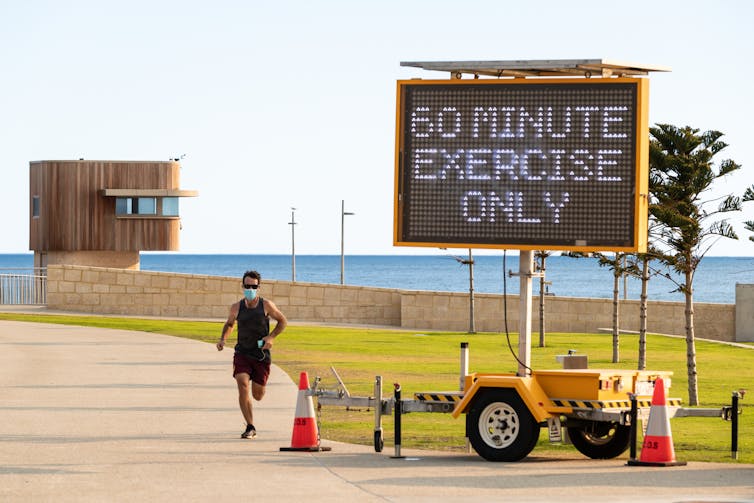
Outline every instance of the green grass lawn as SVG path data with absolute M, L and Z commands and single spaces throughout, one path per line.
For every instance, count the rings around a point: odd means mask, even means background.
M 482 333 L 478 334 L 313 326 L 292 324 L 279 338 L 273 350 L 273 360 L 297 383 L 300 372 L 307 371 L 310 381 L 321 376 L 321 387 L 336 389 L 337 383 L 330 370 L 331 365 L 337 370 L 353 396 L 372 396 L 375 375 L 382 376 L 384 397 L 391 396 L 395 382 L 402 384 L 403 398 L 410 398 L 414 392 L 458 389 L 460 342 L 469 342 L 471 372 L 515 372 L 518 364 L 510 353 L 504 334 Z M 702 407 L 715 408 L 730 404 L 732 391 L 749 388 L 754 381 L 754 350 L 697 340 L 697 360 L 699 396 Z M 612 364 L 612 336 L 608 334 L 547 334 L 547 348 L 537 347 L 539 337 L 533 337 L 532 366 L 535 370 L 560 368 L 554 357 L 572 350 L 588 355 L 590 368 L 636 369 L 638 353 L 638 335 L 621 335 L 621 363 Z M 218 340 L 222 324 L 205 322 L 80 316 L 34 315 L 0 313 L 0 319 L 68 324 L 143 331 L 190 338 L 214 344 Z M 731 423 L 717 418 L 674 418 L 671 425 L 676 455 L 679 460 L 730 462 Z M 463 418 L 453 419 L 449 414 L 411 413 L 403 417 L 402 446 L 448 450 L 465 450 Z M 684 339 L 650 335 L 647 342 L 647 369 L 674 371 L 670 396 L 687 402 L 686 347 Z M 322 407 L 321 435 L 328 439 L 372 445 L 373 411 L 348 410 L 338 407 Z M 739 462 L 754 463 L 754 428 L 752 398 L 747 396 L 740 403 L 743 413 L 739 418 Z M 544 430 L 532 456 L 550 455 L 583 458 L 573 447 L 549 444 Z M 392 418 L 384 417 L 386 451 L 393 446 Z M 511 345 L 517 349 L 517 334 L 511 334 Z

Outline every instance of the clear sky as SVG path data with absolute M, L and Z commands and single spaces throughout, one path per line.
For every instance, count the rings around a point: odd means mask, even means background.
M 400 67 L 400 61 L 560 59 L 605 59 L 671 67 L 672 72 L 651 74 L 650 121 L 722 131 L 730 146 L 718 157 L 735 159 L 744 169 L 717 188 L 721 193 L 738 192 L 753 184 L 753 153 L 754 2 L 729 0 L 714 2 L 691 0 L 579 1 L 435 0 L 316 1 L 74 0 L 0 0 L 0 209 L 0 253 L 28 252 L 28 161 L 52 159 L 164 160 L 184 155 L 180 186 L 200 191 L 200 197 L 181 200 L 181 253 L 290 253 L 290 207 L 296 207 L 296 254 L 340 254 L 341 199 L 353 216 L 346 217 L 346 254 L 435 253 L 431 248 L 392 247 L 395 122 L 395 80 L 409 78 L 447 78 L 447 74 Z M 719 241 L 710 254 L 754 256 L 754 246 L 739 222 L 754 219 L 754 204 L 731 218 L 742 238 L 737 242 Z

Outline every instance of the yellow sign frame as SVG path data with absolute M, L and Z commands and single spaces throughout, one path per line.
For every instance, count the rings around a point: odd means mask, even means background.
M 517 78 L 515 79 L 473 79 L 429 80 L 417 79 L 397 81 L 396 100 L 396 139 L 394 185 L 394 226 L 393 245 L 398 246 L 448 248 L 473 248 L 535 250 L 558 250 L 580 252 L 609 251 L 618 252 L 645 252 L 647 247 L 648 218 L 649 136 L 648 113 L 649 81 L 645 78 Z M 627 83 L 636 85 L 636 107 L 635 112 L 636 135 L 634 142 L 635 174 L 633 227 L 632 232 L 633 246 L 609 246 L 581 245 L 575 240 L 573 245 L 555 245 L 538 243 L 524 244 L 457 242 L 420 242 L 406 241 L 402 239 L 403 212 L 401 181 L 401 154 L 403 150 L 404 126 L 403 108 L 404 104 L 404 88 L 408 86 L 435 85 L 479 85 L 514 86 L 522 84 L 531 85 L 541 84 L 550 86 L 560 84 L 577 85 L 581 83 L 590 85 L 601 84 L 605 85 Z

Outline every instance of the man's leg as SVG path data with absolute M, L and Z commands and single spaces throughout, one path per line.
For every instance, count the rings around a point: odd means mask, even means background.
M 254 400 L 261 401 L 265 394 L 266 388 L 265 386 L 253 381 L 251 383 L 251 390 Z
M 250 393 L 252 387 L 249 374 L 241 372 L 236 374 L 235 376 L 237 383 L 239 395 L 239 405 L 243 416 L 247 424 L 251 425 L 253 422 L 252 403 Z M 255 382 L 253 386 L 258 386 Z

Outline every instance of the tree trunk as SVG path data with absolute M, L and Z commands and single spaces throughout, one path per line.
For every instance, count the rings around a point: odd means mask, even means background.
M 621 275 L 618 266 L 614 270 L 614 279 L 613 302 L 613 325 L 612 330 L 613 346 L 612 363 L 619 363 L 620 359 L 619 358 L 619 279 Z
M 695 345 L 694 320 L 693 293 L 692 283 L 693 279 L 693 275 L 692 271 L 687 270 L 685 274 L 685 302 L 686 334 L 687 356 L 687 370 L 688 382 L 689 406 L 695 406 L 699 405 L 697 382 L 696 354 Z
M 646 343 L 647 321 L 647 303 L 648 295 L 647 293 L 649 277 L 649 258 L 645 256 L 643 258 L 642 266 L 640 306 L 640 320 L 639 343 L 638 366 L 638 370 L 646 370 Z

